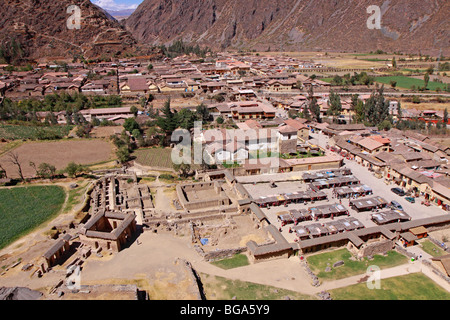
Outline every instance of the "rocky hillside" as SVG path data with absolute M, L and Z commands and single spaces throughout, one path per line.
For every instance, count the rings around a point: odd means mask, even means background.
M 0 7 L 0 52 L 7 60 L 34 59 L 45 57 L 63 57 L 70 58 L 76 55 L 82 55 L 86 58 L 91 58 L 116 55 L 135 50 L 136 41 L 116 20 L 88 0 L 60 0 L 56 1 L 38 0 L 0 0 Z M 73 12 L 67 13 L 67 8 L 71 5 L 78 5 L 81 10 L 81 29 L 68 29 L 67 22 Z
M 267 50 L 318 50 L 360 52 L 375 51 L 379 49 L 390 52 L 397 51 L 416 53 L 438 54 L 441 48 L 444 55 L 450 54 L 450 20 L 448 16 L 450 9 L 450 1 L 446 0 L 246 0 L 145 0 L 125 22 L 126 27 L 138 41 L 154 44 L 166 44 L 181 38 L 187 42 L 197 42 L 217 49 L 232 48 Z M 371 14 L 366 11 L 370 5 L 377 5 L 381 10 L 381 29 L 369 29 L 366 24 Z

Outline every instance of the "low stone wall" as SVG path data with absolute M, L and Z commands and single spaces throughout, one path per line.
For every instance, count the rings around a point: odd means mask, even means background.
M 133 161 L 133 167 L 134 167 L 142 172 L 155 171 L 157 171 L 168 172 L 176 174 L 176 170 L 165 167 L 156 167 L 145 166 L 135 161 Z
M 448 283 L 450 284 L 450 277 L 449 277 L 445 275 L 437 268 L 433 265 L 433 263 L 428 260 L 423 260 L 422 263 L 429 267 L 432 271 L 434 273 L 440 277 L 440 278 L 444 280 Z
M 316 287 L 320 286 L 320 282 L 317 276 L 313 273 L 308 264 L 306 260 L 307 259 L 303 259 L 302 261 L 301 259 L 301 264 L 304 269 L 306 273 L 310 278 L 312 282 L 311 284 Z
M 416 258 L 418 257 L 414 254 L 408 251 L 404 248 L 397 244 L 395 246 L 395 250 L 400 253 L 410 258 L 418 259 Z
M 177 258 L 176 263 L 181 263 L 185 268 L 194 285 L 195 294 L 197 298 L 197 300 L 204 300 L 206 299 L 203 291 L 203 286 L 197 273 L 192 266 L 190 262 L 183 259 Z
M 358 258 L 370 256 L 372 256 L 376 254 L 383 254 L 393 249 L 394 245 L 393 241 L 389 240 L 383 240 L 375 242 L 365 245 L 364 246 L 364 247 L 360 249 L 358 254 Z
M 448 247 L 444 244 L 444 247 L 442 247 L 442 242 L 434 238 L 429 235 L 428 234 L 428 239 L 440 248 L 447 252 L 450 252 L 450 248 Z
M 203 249 L 200 245 L 194 245 L 195 249 L 199 254 L 201 256 L 207 261 L 214 261 L 219 260 L 230 257 L 237 254 L 247 251 L 247 247 L 242 247 L 227 249 L 218 250 L 206 252 Z

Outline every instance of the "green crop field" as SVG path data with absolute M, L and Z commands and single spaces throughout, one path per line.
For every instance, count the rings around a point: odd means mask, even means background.
M 30 187 L 18 187 L 7 189 L 0 189 L 0 249 L 3 248 L 43 223 L 56 215 L 61 209 L 65 200 L 65 192 L 63 188 L 58 186 L 32 186 Z
M 450 300 L 450 294 L 422 273 L 414 273 L 402 276 L 389 278 L 380 280 L 380 289 L 368 289 L 366 282 L 342 288 L 329 290 L 333 300 Z
M 157 167 L 162 168 L 173 169 L 173 163 L 171 157 L 172 149 L 168 148 L 149 148 L 147 149 L 142 149 L 136 150 L 133 154 L 136 158 L 136 162 L 142 165 L 152 167 Z
M 6 124 L 0 124 L 0 137 L 9 140 L 27 139 L 36 140 L 51 140 L 60 139 L 68 135 L 73 126 L 48 126 L 50 127 L 42 126 L 14 125 Z
M 388 85 L 390 85 L 391 81 L 396 81 L 397 83 L 396 87 L 410 89 L 413 85 L 417 88 L 422 87 L 424 86 L 424 82 L 423 79 L 418 79 L 405 76 L 387 76 L 385 77 L 379 77 L 375 78 L 375 81 L 381 83 Z M 442 83 L 430 81 L 428 83 L 427 89 L 434 91 L 438 88 L 440 88 L 443 92 L 446 86 L 447 85 Z

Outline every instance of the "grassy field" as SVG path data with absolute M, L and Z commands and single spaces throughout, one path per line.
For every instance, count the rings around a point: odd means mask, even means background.
M 0 138 L 3 138 L 7 140 L 29 139 L 32 140 L 47 140 L 60 139 L 68 135 L 73 126 L 51 126 L 47 127 L 43 126 L 30 126 L 20 125 L 0 124 Z
M 56 215 L 60 211 L 65 200 L 65 193 L 63 188 L 58 186 L 32 186 L 30 187 L 19 187 L 7 189 L 0 189 L 0 249 L 6 246 L 33 229 Z
M 68 196 L 66 204 L 63 210 L 63 213 L 67 213 L 71 211 L 78 203 L 81 203 L 82 198 L 87 189 L 88 185 L 89 185 L 89 181 L 77 181 L 78 187 L 69 190 L 68 192 Z
M 320 280 L 329 280 L 340 279 L 360 274 L 364 274 L 369 266 L 375 265 L 381 268 L 393 267 L 407 262 L 407 258 L 396 251 L 389 251 L 386 256 L 380 255 L 374 255 L 372 260 L 364 259 L 360 261 L 352 260 L 352 255 L 346 248 L 309 256 L 307 259 L 309 265 L 311 269 L 317 276 Z M 331 266 L 336 262 L 341 260 L 344 261 L 344 265 L 334 268 Z M 327 265 L 331 268 L 331 272 L 325 272 Z
M 447 254 L 448 253 L 437 246 L 432 242 L 430 240 L 426 240 L 422 242 L 420 242 L 420 245 L 422 249 L 423 250 L 429 254 L 435 257 L 437 257 L 442 256 Z
M 329 291 L 334 300 L 450 300 L 450 293 L 443 289 L 422 273 L 415 273 L 402 276 L 384 279 L 381 280 L 381 289 L 368 289 L 366 283 L 362 283 Z
M 212 264 L 223 269 L 230 269 L 248 265 L 249 263 L 247 256 L 244 254 L 237 254 L 230 258 L 228 258 L 212 262 Z
M 387 76 L 385 77 L 377 77 L 374 81 L 388 85 L 390 85 L 391 80 L 392 81 L 396 81 L 397 83 L 397 87 L 402 88 L 410 89 L 412 85 L 413 86 L 417 87 L 415 88 L 423 87 L 424 83 L 423 79 L 419 79 L 403 76 Z M 438 88 L 440 88 L 442 92 L 443 91 L 446 85 L 441 83 L 429 81 L 428 84 L 427 89 L 434 91 Z
M 318 300 L 313 296 L 306 295 L 291 291 L 270 286 L 236 280 L 227 279 L 222 277 L 204 274 L 200 274 L 207 300 L 231 300 L 234 296 L 238 300 L 282 300 L 287 296 L 293 300 Z
M 133 154 L 136 158 L 136 162 L 142 165 L 152 167 L 157 167 L 162 168 L 173 169 L 173 164 L 171 158 L 172 149 L 168 148 L 148 148 L 136 150 Z

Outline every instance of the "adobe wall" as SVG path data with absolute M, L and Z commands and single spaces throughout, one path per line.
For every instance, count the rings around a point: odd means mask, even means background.
M 255 256 L 251 254 L 248 255 L 252 263 L 255 263 L 267 261 L 281 259 L 287 259 L 292 255 L 294 251 L 291 249 L 285 249 L 287 250 L 269 253 Z
M 307 171 L 314 170 L 333 169 L 339 169 L 341 166 L 341 161 L 333 161 L 335 162 L 318 163 L 308 164 L 296 165 L 293 167 L 293 171 Z
M 366 257 L 368 256 L 372 256 L 376 254 L 383 254 L 393 249 L 394 247 L 394 242 L 390 240 L 386 239 L 367 244 L 363 244 L 357 255 L 358 258 Z
M 205 252 L 200 245 L 195 245 L 196 250 L 205 260 L 209 262 L 219 260 L 230 257 L 237 254 L 242 253 L 247 251 L 247 247 L 241 247 L 228 249 L 209 251 L 210 252 Z
M 221 187 L 217 181 L 213 181 L 211 182 L 205 182 L 186 185 L 177 185 L 176 189 L 177 195 L 181 205 L 187 210 L 193 210 L 214 207 L 226 206 L 231 204 L 230 200 L 225 194 L 222 190 Z M 200 190 L 214 190 L 215 194 L 216 195 L 209 199 L 202 199 L 193 201 L 188 199 L 185 192 L 194 191 L 198 191 Z
M 81 243 L 82 243 L 86 246 L 89 246 L 93 248 L 93 250 L 96 250 L 96 248 L 101 247 L 102 250 L 106 250 L 106 251 L 110 250 L 114 252 L 119 252 L 120 248 L 118 241 L 108 240 L 98 238 L 88 237 L 82 234 L 79 235 L 80 239 Z M 110 249 L 108 249 L 108 241 L 109 243 Z

